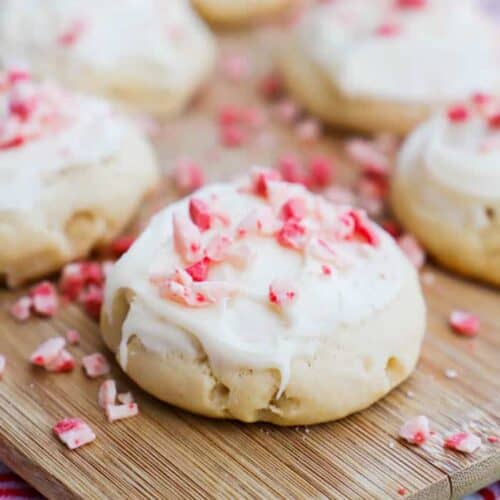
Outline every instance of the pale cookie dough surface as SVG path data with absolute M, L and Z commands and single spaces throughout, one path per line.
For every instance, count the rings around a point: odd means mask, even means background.
M 392 197 L 394 211 L 401 221 L 421 242 L 434 257 L 445 266 L 462 274 L 500 286 L 500 105 L 492 99 L 482 105 L 472 102 L 437 114 L 422 125 L 408 138 L 399 155 L 397 169 L 393 180 Z M 461 111 L 462 121 L 450 119 L 457 110 Z
M 59 79 L 70 87 L 87 92 L 102 94 L 137 109 L 159 114 L 172 113 L 182 108 L 206 79 L 212 70 L 215 58 L 215 40 L 186 0 L 106 0 L 46 0 L 42 5 L 36 0 L 3 0 L 0 12 L 0 65 L 25 64 L 36 76 Z
M 0 278 L 12 286 L 57 270 L 68 261 L 85 256 L 94 246 L 108 242 L 120 232 L 136 210 L 143 196 L 153 187 L 158 176 L 153 151 L 148 142 L 132 124 L 114 113 L 109 105 L 100 99 L 69 93 L 50 83 L 34 84 L 27 75 L 20 72 L 0 74 L 0 222 Z
M 266 16 L 280 11 L 290 4 L 292 0 L 192 0 L 192 2 L 201 14 L 209 21 L 213 23 L 230 24 L 236 24 L 247 23 Z
M 257 173 L 244 191 L 231 184 L 211 185 L 161 211 L 108 275 L 101 323 L 104 340 L 115 353 L 121 366 L 142 388 L 165 401 L 191 411 L 213 417 L 238 419 L 246 422 L 267 421 L 283 425 L 311 424 L 339 418 L 371 405 L 407 377 L 416 364 L 425 325 L 425 309 L 415 271 L 387 234 L 349 207 L 334 206 L 298 186 L 280 182 L 267 182 L 267 196 Z M 202 231 L 190 220 L 193 202 L 204 201 L 211 220 L 210 228 Z M 291 200 L 306 208 L 289 218 L 281 207 Z M 198 273 L 205 262 L 208 273 Z
M 498 92 L 500 88 L 500 40 L 498 30 L 474 0 L 466 0 L 458 3 L 452 0 L 428 0 L 420 7 L 405 7 L 392 0 L 341 0 L 314 7 L 306 13 L 290 36 L 283 49 L 282 66 L 286 81 L 293 95 L 312 112 L 334 125 L 372 132 L 384 130 L 402 134 L 409 132 L 441 104 L 468 97 L 473 92 Z

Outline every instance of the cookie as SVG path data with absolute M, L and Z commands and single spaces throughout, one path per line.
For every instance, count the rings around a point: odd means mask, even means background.
M 445 266 L 463 275 L 479 279 L 495 285 L 500 284 L 500 101 L 484 94 L 477 94 L 469 101 L 451 107 L 436 114 L 413 132 L 403 146 L 399 155 L 391 193 L 393 208 L 398 218 L 419 240 L 436 259 Z
M 425 326 L 425 308 L 416 273 L 389 235 L 355 209 L 330 203 L 300 186 L 279 181 L 275 171 L 257 170 L 237 184 L 213 184 L 164 209 L 108 274 L 101 324 L 103 338 L 126 373 L 143 389 L 166 402 L 209 417 L 237 419 L 246 422 L 265 421 L 283 425 L 303 425 L 338 419 L 372 404 L 409 376 L 416 363 Z
M 332 125 L 370 133 L 384 131 L 406 134 L 443 104 L 466 98 L 475 91 L 494 93 L 500 91 L 500 72 L 497 65 L 499 45 L 498 30 L 474 0 L 423 0 L 415 1 L 397 0 L 340 0 L 312 7 L 301 19 L 285 45 L 280 62 L 286 83 L 294 97 L 307 109 Z
M 47 0 L 41 5 L 35 0 L 4 0 L 0 12 L 0 64 L 9 65 L 23 63 L 37 76 L 58 79 L 71 88 L 101 95 L 120 101 L 133 108 L 157 114 L 171 114 L 181 109 L 199 88 L 213 69 L 215 58 L 215 41 L 203 23 L 185 0 L 125 0 L 118 2 L 111 0 Z
M 95 246 L 109 242 L 123 229 L 137 208 L 144 195 L 154 186 L 158 176 L 152 148 L 140 132 L 130 123 L 114 113 L 107 103 L 99 99 L 68 92 L 51 83 L 34 83 L 25 71 L 11 71 L 0 75 L 0 211 L 0 279 L 13 286 L 57 270 L 68 261 L 83 257 Z
M 244 24 L 276 13 L 284 9 L 290 4 L 290 0 L 193 0 L 194 5 L 205 19 L 214 24 Z

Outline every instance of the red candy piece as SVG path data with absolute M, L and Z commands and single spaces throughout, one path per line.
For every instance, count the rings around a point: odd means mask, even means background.
M 270 303 L 279 306 L 284 306 L 288 305 L 293 302 L 296 297 L 296 292 L 291 284 L 285 281 L 280 280 L 276 280 L 271 283 L 269 287 L 269 291 L 268 295 Z
M 408 9 L 422 8 L 426 6 L 427 4 L 427 0 L 396 0 L 396 4 L 399 8 Z
M 446 438 L 444 442 L 444 447 L 465 453 L 472 453 L 480 447 L 482 443 L 480 438 L 476 435 L 465 432 L 460 432 Z
M 103 382 L 100 387 L 98 393 L 98 403 L 100 407 L 105 408 L 111 404 L 115 404 L 117 394 L 116 383 L 114 380 L 110 379 Z
M 449 121 L 455 123 L 462 123 L 468 120 L 470 115 L 469 111 L 465 106 L 461 105 L 457 105 L 448 109 L 447 114 Z
M 399 432 L 399 436 L 404 439 L 408 442 L 412 444 L 420 445 L 426 442 L 426 440 L 431 436 L 429 421 L 426 416 L 417 416 L 405 422 L 401 428 Z
M 281 157 L 278 161 L 277 167 L 284 181 L 294 183 L 305 183 L 305 177 L 303 168 L 299 160 L 295 157 L 288 154 Z
M 488 123 L 489 127 L 493 129 L 497 129 L 500 128 L 500 112 L 497 112 L 488 117 Z
M 206 257 L 188 267 L 184 270 L 192 277 L 193 281 L 197 282 L 206 281 L 208 274 L 210 259 Z
M 33 303 L 32 297 L 26 296 L 22 296 L 10 307 L 9 311 L 12 316 L 17 320 L 22 322 L 27 320 L 31 315 L 31 310 Z
M 197 198 L 191 198 L 189 202 L 189 211 L 191 219 L 201 231 L 205 231 L 211 228 L 212 221 L 212 215 L 208 203 L 201 199 Z
M 50 317 L 54 315 L 58 310 L 59 302 L 56 288 L 51 282 L 45 281 L 32 288 L 30 294 L 33 301 L 33 310 L 40 315 Z
M 270 73 L 261 79 L 258 85 L 258 90 L 264 97 L 269 98 L 274 98 L 278 96 L 283 90 L 283 80 L 279 74 L 274 73 Z
M 478 317 L 468 312 L 459 310 L 454 310 L 450 315 L 449 319 L 449 323 L 455 332 L 461 335 L 471 337 L 475 336 L 478 334 L 480 327 L 480 321 Z
M 323 188 L 327 186 L 331 183 L 333 175 L 333 164 L 330 159 L 324 156 L 315 156 L 310 159 L 308 167 L 309 171 L 308 180 L 308 184 L 314 187 Z
M 82 364 L 86 374 L 88 376 L 91 378 L 96 378 L 109 373 L 111 369 L 107 360 L 102 354 L 97 352 L 93 354 L 82 357 Z
M 305 240 L 306 228 L 297 221 L 293 219 L 288 219 L 284 224 L 277 234 L 277 240 L 279 244 L 286 247 L 298 250 L 303 248 L 305 244 Z
M 384 23 L 380 25 L 379 25 L 375 31 L 376 34 L 380 36 L 394 36 L 399 34 L 400 32 L 400 28 L 398 25 L 391 23 Z
M 110 248 L 111 252 L 117 257 L 119 257 L 128 251 L 136 239 L 135 236 L 128 235 L 124 235 L 117 238 L 111 243 Z
M 63 348 L 59 353 L 57 357 L 51 361 L 45 364 L 45 369 L 50 372 L 60 373 L 72 371 L 75 368 L 76 364 L 74 357 L 70 353 Z
M 285 220 L 293 219 L 299 221 L 304 218 L 307 212 L 307 208 L 306 203 L 304 198 L 297 197 L 293 197 L 283 204 L 281 208 L 280 213 L 281 218 Z
M 351 229 L 350 234 L 348 234 L 347 239 L 355 239 L 367 244 L 374 246 L 377 246 L 379 242 L 379 238 L 373 227 L 363 214 L 355 210 L 350 210 L 341 216 L 341 220 L 347 227 Z
M 38 366 L 46 367 L 50 363 L 57 359 L 60 354 L 64 348 L 66 343 L 65 339 L 62 337 L 53 337 L 41 343 L 34 352 L 30 355 L 30 362 Z
M 103 290 L 101 286 L 91 284 L 90 286 L 89 286 L 79 294 L 78 300 L 83 306 L 87 314 L 93 319 L 99 321 L 102 305 L 104 298 Z
M 65 418 L 54 425 L 53 430 L 54 434 L 71 450 L 78 448 L 95 440 L 96 436 L 90 427 L 80 418 Z
M 268 193 L 267 184 L 271 181 L 278 181 L 282 180 L 280 173 L 275 170 L 269 169 L 260 169 L 252 172 L 252 190 L 254 194 L 264 197 L 266 197 Z
M 244 144 L 247 140 L 247 136 L 243 128 L 238 124 L 232 124 L 221 127 L 220 132 L 220 141 L 223 146 L 228 147 L 238 147 Z

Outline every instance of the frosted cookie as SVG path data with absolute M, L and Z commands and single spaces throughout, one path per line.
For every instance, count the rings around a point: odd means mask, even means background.
M 266 16 L 271 15 L 283 9 L 290 4 L 290 0 L 191 0 L 198 10 L 208 21 L 218 24 L 238 24 L 247 23 Z
M 94 246 L 111 241 L 130 219 L 144 195 L 156 183 L 157 173 L 152 148 L 139 131 L 129 122 L 113 113 L 109 105 L 100 99 L 69 93 L 50 83 L 35 84 L 25 72 L 13 71 L 0 74 L 0 277 L 12 286 L 56 270 L 68 261 L 85 256 Z
M 464 105 L 455 105 L 437 114 L 423 124 L 410 135 L 399 154 L 397 169 L 393 180 L 392 197 L 394 211 L 401 221 L 419 240 L 436 259 L 444 265 L 462 274 L 500 285 L 500 102 L 487 96 L 479 94 Z
M 475 91 L 494 93 L 500 91 L 499 48 L 499 32 L 475 0 L 345 0 L 338 0 L 313 7 L 303 17 L 287 42 L 281 62 L 287 85 L 296 98 L 309 110 L 331 124 L 368 132 L 389 131 L 402 134 L 410 131 L 440 105 L 466 98 Z
M 215 57 L 214 39 L 186 0 L 45 0 L 42 6 L 38 0 L 3 0 L 0 12 L 0 64 L 11 65 L 25 62 L 36 76 L 54 78 L 73 88 L 119 100 L 137 109 L 160 114 L 172 113 L 180 109 L 191 97 L 212 70 Z
M 296 185 L 275 181 L 276 175 L 270 171 L 254 171 L 250 183 L 211 185 L 161 211 L 108 275 L 101 325 L 104 339 L 125 371 L 145 390 L 167 402 L 210 417 L 239 419 L 246 422 L 267 421 L 282 425 L 310 424 L 336 419 L 366 407 L 378 400 L 409 375 L 417 361 L 425 323 L 425 310 L 416 273 L 389 235 L 367 219 L 364 214 L 347 207 L 334 205 Z

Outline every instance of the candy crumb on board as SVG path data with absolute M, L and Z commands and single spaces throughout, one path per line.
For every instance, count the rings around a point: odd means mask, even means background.
M 3 376 L 5 371 L 6 365 L 6 358 L 4 355 L 0 354 L 0 380 Z
M 74 345 L 78 344 L 80 341 L 80 333 L 76 330 L 74 329 L 70 329 L 66 331 L 66 339 L 69 344 Z
M 134 400 L 133 396 L 131 392 L 127 392 L 125 393 L 120 393 L 117 395 L 117 399 L 120 403 L 125 404 L 129 404 L 134 402 Z
M 62 337 L 53 337 L 41 343 L 31 355 L 30 358 L 30 362 L 35 365 L 44 367 L 55 360 L 63 349 L 66 343 L 65 339 Z
M 427 417 L 421 415 L 410 419 L 405 422 L 399 431 L 399 436 L 411 444 L 420 445 L 425 443 L 431 434 L 429 421 Z
M 106 408 L 106 406 L 111 404 L 115 404 L 116 400 L 117 393 L 116 382 L 112 379 L 108 379 L 102 383 L 99 389 L 98 394 L 98 403 L 101 408 Z
M 139 411 L 137 403 L 127 403 L 118 405 L 112 404 L 108 404 L 105 409 L 107 418 L 109 422 L 115 422 L 115 421 L 133 417 L 138 415 Z
M 79 418 L 66 418 L 59 421 L 54 425 L 53 430 L 54 434 L 70 449 L 73 450 L 91 442 L 95 440 L 96 436 L 88 424 Z
M 479 332 L 480 328 L 480 319 L 472 313 L 466 311 L 460 310 L 455 310 L 450 313 L 449 319 L 449 323 L 451 327 L 457 334 L 470 337 L 476 336 Z
M 110 367 L 108 362 L 104 355 L 98 352 L 82 357 L 82 364 L 85 372 L 87 376 L 91 378 L 96 378 L 108 374 L 110 371 Z
M 482 443 L 481 438 L 477 435 L 465 432 L 460 432 L 446 438 L 444 442 L 444 447 L 450 449 L 458 451 L 465 453 L 472 453 L 480 447 Z

